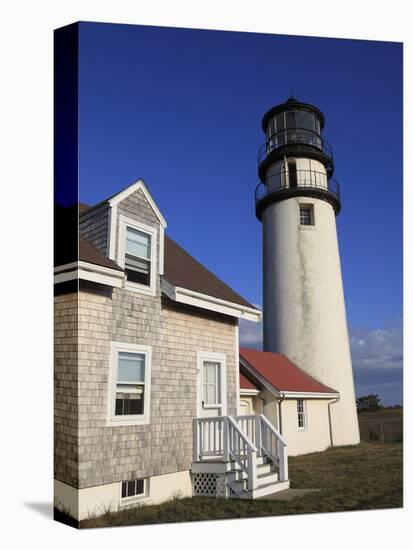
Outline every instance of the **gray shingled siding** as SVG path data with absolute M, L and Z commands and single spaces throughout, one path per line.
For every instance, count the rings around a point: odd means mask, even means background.
M 149 296 L 123 289 L 114 289 L 85 282 L 80 282 L 78 333 L 78 397 L 79 482 L 76 476 L 60 473 L 57 478 L 76 487 L 82 488 L 134 478 L 159 475 L 189 469 L 192 460 L 193 444 L 192 420 L 196 414 L 197 351 L 213 351 L 227 354 L 228 414 L 236 413 L 236 319 L 179 304 L 160 298 L 159 277 L 157 273 L 157 296 Z M 150 425 L 106 427 L 110 344 L 111 341 L 152 345 L 151 400 Z M 140 189 L 118 205 L 118 213 L 157 228 L 159 241 L 159 222 Z M 62 456 L 67 452 L 66 447 L 60 448 L 62 438 L 56 439 L 57 455 Z M 65 472 L 71 464 L 76 474 L 77 462 L 64 461 Z M 63 346 L 58 353 L 65 357 L 67 348 Z
M 115 261 L 117 261 L 119 237 L 119 216 L 122 215 L 155 228 L 156 227 L 158 231 L 157 254 L 157 258 L 159 258 L 159 231 L 160 225 L 158 219 L 150 205 L 147 201 L 142 191 L 139 189 L 117 205 L 117 223 L 115 247 Z
M 82 236 L 97 248 L 102 254 L 107 255 L 107 242 L 108 220 L 108 213 L 109 209 L 108 205 L 99 208 L 91 215 L 85 217 L 81 217 L 79 221 L 79 234 Z
M 211 351 L 225 353 L 227 358 L 228 411 L 230 415 L 236 412 L 235 363 L 235 321 L 230 318 L 199 310 L 196 315 L 190 307 L 180 307 L 171 302 L 165 302 L 160 313 L 159 304 L 151 304 L 148 298 L 116 289 L 111 296 L 88 292 L 85 284 L 80 294 L 79 323 L 79 360 L 80 364 L 79 397 L 79 432 L 80 488 L 137 477 L 145 477 L 189 469 L 192 459 L 193 440 L 192 420 L 196 415 L 196 385 L 197 351 Z M 109 359 L 109 344 L 112 340 L 121 342 L 140 343 L 152 346 L 152 364 L 150 424 L 141 426 L 109 427 L 105 425 L 107 411 Z
M 158 275 L 156 297 L 143 295 L 123 289 L 114 289 L 112 293 L 91 292 L 92 285 L 82 285 L 79 313 L 79 347 L 80 377 L 79 390 L 80 488 L 136 477 L 145 477 L 189 469 L 192 458 L 193 441 L 192 420 L 196 413 L 196 385 L 197 351 L 211 351 L 227 353 L 228 412 L 234 414 L 236 409 L 235 366 L 235 321 L 231 318 L 165 301 L 161 304 Z M 111 341 L 138 343 L 152 346 L 151 415 L 150 424 L 141 426 L 106 427 L 108 390 L 109 346 Z M 118 213 L 158 229 L 157 256 L 159 253 L 159 221 L 139 189 L 118 205 Z M 117 255 L 118 227 L 117 223 L 116 250 Z
M 54 430 L 54 448 L 55 478 L 61 481 L 76 487 L 78 486 L 78 321 L 78 293 L 59 295 L 55 297 L 54 320 Z

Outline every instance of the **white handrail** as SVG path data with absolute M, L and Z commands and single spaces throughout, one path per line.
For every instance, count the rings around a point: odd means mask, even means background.
M 261 449 L 274 463 L 278 465 L 280 482 L 288 480 L 288 462 L 287 443 L 284 438 L 269 421 L 264 415 L 259 415 L 260 421 Z
M 201 460 L 206 457 L 220 457 L 224 455 L 225 441 L 225 417 L 203 417 L 203 418 L 194 418 L 194 460 L 197 461 Z
M 261 419 L 275 435 L 279 441 L 281 441 L 284 446 L 287 446 L 287 443 L 285 439 L 282 435 L 265 416 L 261 414 L 262 415 L 259 415 Z
M 254 490 L 257 486 L 257 455 L 258 449 L 252 441 L 240 428 L 232 415 L 227 417 L 228 427 L 227 431 L 228 437 L 228 448 L 229 456 L 235 460 L 247 475 L 248 490 Z
M 201 461 L 205 459 L 220 460 L 227 462 L 234 460 L 247 475 L 248 487 L 251 491 L 257 487 L 257 456 L 264 455 L 272 461 L 278 469 L 280 481 L 288 480 L 288 464 L 287 443 L 284 438 L 268 420 L 264 415 L 242 415 L 238 416 L 212 417 L 194 418 L 194 461 Z

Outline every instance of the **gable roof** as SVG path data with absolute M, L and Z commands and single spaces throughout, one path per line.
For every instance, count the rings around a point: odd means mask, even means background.
M 258 309 L 243 298 L 215 275 L 194 258 L 174 241 L 165 235 L 165 242 L 164 277 L 169 283 L 175 287 L 179 287 L 210 296 L 229 302 L 237 304 L 259 311 Z
M 259 388 L 248 378 L 247 378 L 241 371 L 239 375 L 240 381 L 240 389 L 247 390 L 259 390 Z
M 94 210 L 106 204 L 111 207 L 115 206 L 120 202 L 136 191 L 140 189 L 144 195 L 163 228 L 167 226 L 165 219 L 161 213 L 148 188 L 148 187 L 142 178 L 126 187 L 122 190 L 91 207 L 87 207 L 84 203 L 79 203 L 79 213 L 81 216 Z
M 337 391 L 323 384 L 299 368 L 285 356 L 277 353 L 259 351 L 245 348 L 240 348 L 239 352 L 241 361 L 243 359 L 249 368 L 249 372 L 253 375 L 256 372 L 278 391 L 285 392 L 320 393 L 331 394 L 338 394 Z
M 244 307 L 260 313 L 260 311 L 237 293 L 230 287 L 205 267 L 169 237 L 165 235 L 164 239 L 164 272 L 163 277 L 170 285 L 188 290 Z M 70 258 L 71 262 L 80 260 L 100 266 L 115 269 L 120 271 L 124 270 L 120 266 L 97 250 L 92 244 L 83 237 L 79 235 L 79 257 Z M 86 203 L 79 203 L 79 214 L 88 213 L 112 199 L 107 199 L 90 208 Z

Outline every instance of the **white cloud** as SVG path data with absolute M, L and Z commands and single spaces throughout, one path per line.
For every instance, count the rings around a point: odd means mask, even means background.
M 401 322 L 385 329 L 350 329 L 350 344 L 357 396 L 376 392 L 381 397 L 383 404 L 401 404 L 403 399 L 403 331 Z M 363 345 L 359 344 L 363 340 Z
M 262 331 L 263 329 L 262 320 L 258 323 L 253 322 L 244 320 L 241 319 L 239 323 L 239 334 L 240 346 L 255 349 L 262 350 L 263 340 L 263 335 Z M 255 304 L 253 305 L 262 311 L 262 306 Z

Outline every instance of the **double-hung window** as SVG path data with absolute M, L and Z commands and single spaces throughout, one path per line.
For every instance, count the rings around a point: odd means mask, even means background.
M 306 427 L 305 409 L 304 400 L 302 399 L 298 399 L 297 402 L 297 422 L 298 430 L 304 430 Z
M 126 288 L 138 292 L 146 294 L 155 295 L 156 291 L 156 253 L 157 229 L 121 215 L 119 217 L 120 224 L 118 252 L 117 256 L 118 264 L 125 268 L 126 278 Z
M 131 227 L 126 226 L 125 269 L 128 281 L 148 286 L 150 286 L 151 264 L 151 235 Z
M 108 412 L 108 425 L 143 424 L 149 423 L 150 388 L 151 348 L 147 346 L 112 342 L 109 383 Z

